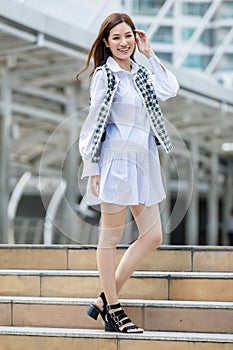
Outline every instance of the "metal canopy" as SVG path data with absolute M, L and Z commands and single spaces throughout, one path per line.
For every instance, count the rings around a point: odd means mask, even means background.
M 0 76 L 1 92 L 0 107 L 1 115 L 11 115 L 9 130 L 11 185 L 13 189 L 16 180 L 27 170 L 38 176 L 41 157 L 48 141 L 54 129 L 70 116 L 70 110 L 77 112 L 88 105 L 88 89 L 89 83 L 87 79 L 81 83 L 75 82 L 75 74 L 84 64 L 87 50 L 95 37 L 95 31 L 108 11 L 113 10 L 117 11 L 121 9 L 119 0 L 110 3 L 102 0 L 92 8 L 92 2 L 85 1 L 85 6 L 82 1 L 59 1 L 63 11 L 67 10 L 69 14 L 77 8 L 77 22 L 74 15 L 68 24 L 67 15 L 62 19 L 62 13 L 60 8 L 60 15 L 55 15 L 58 4 L 52 13 L 49 8 L 44 7 L 43 12 L 36 9 L 37 1 L 26 1 L 0 0 Z M 199 148 L 200 158 L 204 165 L 201 181 L 206 181 L 209 175 L 211 158 L 214 154 L 223 160 L 219 171 L 225 174 L 229 172 L 229 168 L 225 160 L 232 159 L 233 151 L 227 152 L 221 146 L 232 142 L 233 128 L 233 95 L 231 90 L 216 84 L 211 78 L 211 74 L 204 76 L 197 75 L 181 67 L 172 67 L 167 64 L 177 77 L 181 86 L 178 97 L 161 106 L 167 118 L 178 131 L 187 144 L 192 140 L 196 140 Z M 56 176 L 59 172 L 67 147 L 67 133 L 61 130 L 53 139 L 52 147 L 46 151 L 46 157 L 44 174 L 54 174 L 54 182 L 56 187 Z M 69 107 L 71 89 L 75 95 L 75 102 L 71 109 Z M 4 98 L 4 94 L 8 89 L 11 94 L 10 106 Z M 78 130 L 85 116 L 85 112 L 80 117 L 76 126 Z M 180 162 L 182 168 L 183 160 L 182 149 L 180 152 Z M 52 5 L 55 1 L 50 1 L 45 3 Z M 54 186 L 48 188 L 53 192 Z M 145 63 L 141 56 L 140 61 Z M 10 109 L 7 114 L 6 108 Z
M 12 119 L 13 140 L 12 157 L 15 162 L 19 161 L 28 164 L 34 159 L 40 157 L 44 144 L 54 127 L 54 123 L 60 123 L 64 118 L 63 106 L 66 102 L 66 86 L 73 86 L 76 72 L 83 65 L 86 55 L 85 53 L 93 39 L 93 34 L 85 28 L 86 22 L 74 25 L 74 16 L 71 24 L 38 11 L 33 6 L 36 2 L 1 1 L 0 36 L 0 62 L 2 75 L 7 74 L 13 90 Z M 166 104 L 163 109 L 169 120 L 177 127 L 184 137 L 190 134 L 198 134 L 199 142 L 207 149 L 223 154 L 222 143 L 231 141 L 232 127 L 233 96 L 232 91 L 228 90 L 206 78 L 197 76 L 183 68 L 168 67 L 175 72 L 181 86 L 179 98 Z M 63 9 L 65 8 L 64 3 L 68 4 L 72 9 L 77 8 L 77 18 L 86 17 L 80 15 L 80 10 L 85 9 L 77 7 L 77 4 L 63 1 Z M 88 23 L 96 22 L 93 14 L 99 11 L 95 8 L 92 12 L 92 16 Z M 37 131 L 35 136 L 31 135 L 32 128 Z M 100 10 L 106 2 L 102 1 L 99 7 Z M 51 1 L 50 8 L 54 6 Z

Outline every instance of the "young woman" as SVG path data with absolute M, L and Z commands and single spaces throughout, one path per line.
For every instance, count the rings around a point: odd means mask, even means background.
M 178 88 L 177 80 L 172 73 L 168 71 L 156 56 L 151 48 L 145 32 L 136 29 L 130 17 L 126 14 L 115 13 L 108 16 L 102 24 L 98 35 L 89 52 L 86 66 L 78 75 L 88 69 L 92 56 L 94 60 L 94 68 L 91 73 L 92 79 L 90 94 L 91 101 L 89 113 L 81 131 L 79 147 L 84 164 L 83 177 L 88 176 L 86 198 L 88 205 L 101 204 L 101 232 L 97 250 L 97 261 L 103 292 L 88 309 L 87 314 L 97 320 L 99 312 L 105 323 L 105 330 L 129 333 L 142 333 L 143 329 L 132 323 L 122 309 L 118 299 L 119 291 L 148 254 L 160 245 L 162 240 L 162 234 L 158 204 L 166 197 L 161 179 L 160 166 L 157 146 L 161 145 L 166 152 L 170 152 L 172 147 L 169 137 L 165 128 L 162 114 L 157 99 L 163 101 L 176 95 Z M 121 239 L 128 207 L 129 207 L 137 225 L 139 233 L 138 239 L 128 248 L 116 269 L 115 260 L 116 247 Z M 134 57 L 136 47 L 141 54 L 145 55 L 151 65 L 151 70 L 136 63 Z

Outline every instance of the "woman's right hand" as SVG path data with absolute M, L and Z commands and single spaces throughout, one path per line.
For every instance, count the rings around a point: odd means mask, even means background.
M 99 196 L 100 182 L 100 176 L 98 175 L 94 175 L 96 176 L 91 176 L 91 190 L 93 194 L 94 195 L 98 197 Z

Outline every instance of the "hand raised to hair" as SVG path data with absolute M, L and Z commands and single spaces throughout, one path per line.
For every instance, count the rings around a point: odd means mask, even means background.
M 139 38 L 136 37 L 136 41 L 139 52 L 145 55 L 147 58 L 154 57 L 154 53 L 150 46 L 150 42 L 147 37 L 146 32 L 141 30 L 135 30 L 135 33 L 138 34 Z

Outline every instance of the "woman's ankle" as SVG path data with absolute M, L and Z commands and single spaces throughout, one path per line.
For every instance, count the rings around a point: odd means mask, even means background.
M 111 313 L 115 312 L 122 309 L 121 305 L 118 300 L 110 304 L 107 304 L 107 308 L 106 306 L 108 312 Z
M 103 301 L 101 297 L 97 297 L 99 298 L 96 298 L 94 303 L 99 309 L 100 310 L 102 311 L 104 306 L 104 305 Z

